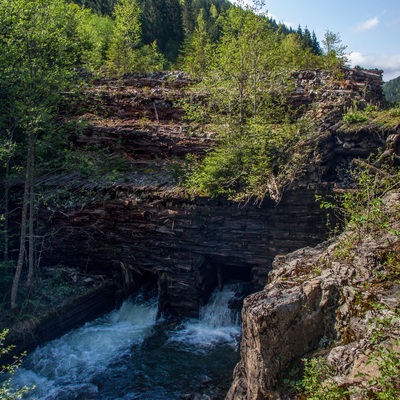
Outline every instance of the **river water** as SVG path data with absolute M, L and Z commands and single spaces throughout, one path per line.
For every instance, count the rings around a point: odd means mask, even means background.
M 14 377 L 14 384 L 19 387 L 25 385 L 36 385 L 35 389 L 29 393 L 28 399 L 45 400 L 171 400 L 178 399 L 187 394 L 207 395 L 214 399 L 223 399 L 231 382 L 233 369 L 238 359 L 238 343 L 240 335 L 239 315 L 227 307 L 229 300 L 235 295 L 235 285 L 227 285 L 223 291 L 215 291 L 207 305 L 200 310 L 200 318 L 178 322 L 165 319 L 157 319 L 157 298 L 140 295 L 123 303 L 120 308 L 57 339 L 37 348 L 25 361 Z

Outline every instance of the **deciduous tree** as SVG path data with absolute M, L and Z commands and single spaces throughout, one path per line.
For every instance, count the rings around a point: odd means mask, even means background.
M 2 23 L 0 35 L 0 57 L 2 62 L 0 66 L 0 82 L 6 82 L 12 106 L 10 110 L 17 129 L 23 136 L 19 143 L 20 151 L 25 150 L 25 180 L 22 205 L 19 252 L 11 294 L 11 306 L 14 311 L 17 307 L 17 292 L 24 262 L 26 239 L 28 234 L 28 286 L 32 286 L 32 281 L 35 262 L 34 257 L 35 177 L 35 158 L 37 142 L 44 131 L 49 130 L 56 112 L 60 93 L 66 86 L 74 66 L 79 64 L 81 53 L 81 42 L 78 31 L 81 16 L 80 7 L 61 0 L 17 0 L 10 2 L 6 0 L 0 0 L 0 19 Z
M 326 56 L 327 66 L 329 68 L 335 66 L 335 64 L 343 65 L 347 62 L 347 58 L 345 52 L 347 46 L 343 45 L 339 33 L 335 33 L 329 30 L 327 30 L 322 41 L 324 52 Z
M 113 14 L 115 25 L 109 48 L 107 53 L 108 63 L 108 67 L 111 72 L 124 73 L 131 71 L 134 61 L 134 49 L 138 48 L 141 42 L 141 10 L 137 1 L 135 0 L 119 0 L 114 9 Z

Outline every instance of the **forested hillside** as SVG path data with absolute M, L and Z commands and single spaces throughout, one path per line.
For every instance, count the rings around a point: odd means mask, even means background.
M 400 77 L 396 78 L 385 83 L 384 82 L 383 89 L 387 102 L 388 100 L 391 104 L 392 103 L 400 102 Z

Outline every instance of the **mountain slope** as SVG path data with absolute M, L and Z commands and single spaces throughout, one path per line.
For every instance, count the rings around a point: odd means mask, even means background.
M 383 91 L 385 95 L 387 101 L 391 103 L 400 102 L 400 77 L 398 77 L 394 79 L 383 84 Z

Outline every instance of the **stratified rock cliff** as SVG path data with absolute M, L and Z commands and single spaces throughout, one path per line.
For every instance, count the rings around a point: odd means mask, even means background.
M 49 263 L 72 264 L 93 273 L 120 277 L 129 288 L 150 280 L 159 286 L 160 311 L 180 315 L 197 315 L 200 306 L 205 303 L 213 288 L 233 278 L 251 282 L 255 291 L 264 287 L 274 257 L 303 247 L 318 244 L 325 238 L 326 228 L 324 216 L 315 200 L 315 192 L 327 192 L 333 187 L 349 185 L 346 170 L 354 157 L 366 157 L 378 148 L 384 148 L 391 129 L 365 130 L 349 134 L 342 128 L 341 117 L 349 106 L 356 104 L 363 108 L 368 100 L 377 105 L 381 100 L 381 71 L 360 71 L 345 69 L 340 78 L 323 71 L 302 71 L 294 74 L 296 88 L 287 101 L 315 121 L 315 131 L 304 142 L 304 151 L 311 156 L 306 168 L 279 197 L 279 205 L 268 198 L 259 206 L 249 204 L 245 206 L 220 198 L 193 197 L 173 180 L 175 161 L 182 162 L 187 154 L 201 156 L 216 143 L 213 133 L 200 126 L 191 126 L 183 120 L 182 100 L 194 95 L 185 91 L 190 82 L 181 72 L 128 77 L 118 81 L 98 81 L 88 96 L 87 104 L 78 118 L 87 120 L 87 126 L 73 138 L 77 148 L 101 148 L 109 159 L 122 163 L 125 169 L 123 179 L 97 182 L 73 176 L 46 178 L 42 185 L 57 198 L 57 204 L 43 211 L 43 217 L 51 222 L 50 238 L 44 258 Z
M 398 310 L 400 305 L 400 222 L 398 218 L 400 203 L 400 193 L 395 192 L 385 196 L 383 209 L 387 218 L 385 227 L 376 227 L 368 231 L 347 230 L 334 242 L 326 242 L 316 247 L 301 249 L 285 256 L 277 256 L 273 264 L 273 270 L 263 291 L 251 295 L 245 299 L 242 315 L 243 319 L 243 336 L 241 346 L 241 360 L 234 371 L 234 381 L 226 398 L 230 400 L 292 399 L 297 398 L 281 388 L 285 377 L 290 376 L 290 370 L 298 367 L 301 358 L 315 354 L 323 355 L 332 369 L 332 381 L 337 391 L 348 392 L 343 398 L 359 399 L 372 398 L 374 393 L 384 390 L 379 379 L 385 373 L 382 369 L 386 351 L 394 350 L 393 356 L 398 368 L 399 353 L 400 321 Z M 384 376 L 388 385 L 398 386 L 400 382 L 396 377 Z M 359 237 L 354 241 L 354 234 Z

